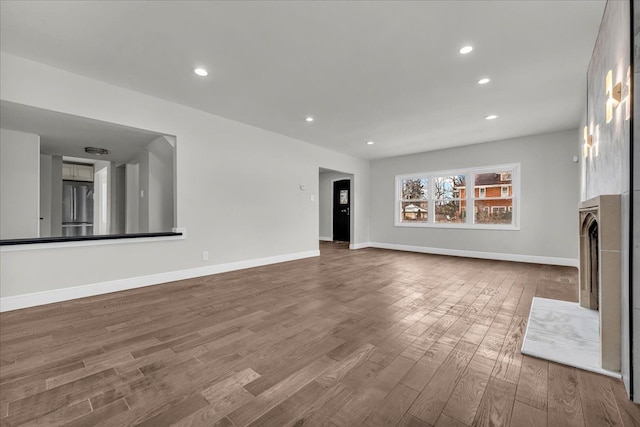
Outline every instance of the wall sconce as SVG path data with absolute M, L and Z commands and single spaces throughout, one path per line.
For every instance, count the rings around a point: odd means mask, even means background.
M 613 108 L 617 107 L 622 99 L 622 83 L 620 82 L 613 84 L 612 70 L 609 70 L 606 75 L 605 82 L 605 90 L 607 97 L 606 104 L 606 108 L 605 115 L 606 123 L 610 123 L 612 119 L 613 115 Z
M 593 137 L 588 132 L 588 127 L 586 126 L 585 125 L 583 134 L 584 133 L 583 137 L 584 141 L 583 148 L 583 152 L 584 158 L 588 157 L 591 151 L 591 149 L 593 145 Z
M 625 119 L 626 121 L 630 120 L 631 112 L 631 66 L 629 66 L 627 70 L 627 75 L 626 77 L 624 98 L 625 100 Z

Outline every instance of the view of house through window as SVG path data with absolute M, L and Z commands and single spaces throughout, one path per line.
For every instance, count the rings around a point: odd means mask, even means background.
M 475 174 L 475 192 L 479 193 L 482 189 L 485 195 L 482 200 L 476 201 L 474 213 L 476 214 L 475 223 L 482 224 L 512 224 L 512 199 L 513 195 L 512 172 L 498 170 L 493 172 Z
M 399 204 L 396 213 L 396 225 L 434 226 L 450 224 L 455 225 L 487 226 L 501 228 L 512 228 L 516 226 L 515 210 L 517 194 L 514 178 L 518 176 L 519 165 L 504 165 L 498 166 L 469 169 L 443 173 L 439 172 L 396 176 Z
M 428 219 L 428 190 L 427 186 L 428 180 L 425 178 L 417 178 L 413 179 L 406 179 L 402 180 L 401 201 L 402 217 L 402 221 L 410 223 L 411 222 L 426 223 Z

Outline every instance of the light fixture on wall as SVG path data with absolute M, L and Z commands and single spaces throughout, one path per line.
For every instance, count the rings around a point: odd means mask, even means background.
M 583 146 L 583 154 L 584 158 L 588 157 L 591 151 L 591 149 L 593 145 L 593 139 L 592 135 L 589 134 L 587 125 L 584 127 L 583 136 L 584 143 Z
M 622 98 L 622 84 L 623 83 L 619 82 L 614 85 L 613 82 L 612 70 L 609 70 L 606 75 L 605 82 L 605 92 L 607 96 L 606 105 L 605 117 L 606 123 L 610 123 L 613 117 L 613 109 L 619 105 Z

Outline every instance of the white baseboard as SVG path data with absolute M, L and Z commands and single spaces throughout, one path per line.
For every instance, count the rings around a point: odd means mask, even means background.
M 372 242 L 368 243 L 369 247 L 394 250 L 423 253 L 474 258 L 497 260 L 519 262 L 541 264 L 575 267 L 577 268 L 579 264 L 577 259 L 516 254 L 473 251 L 417 246 L 394 244 L 386 243 Z
M 371 247 L 371 243 L 370 242 L 366 242 L 364 243 L 359 243 L 351 244 L 349 245 L 349 249 L 361 249 Z
M 149 275 L 65 288 L 33 293 L 0 298 L 0 312 L 10 311 L 30 307 L 115 292 L 174 281 L 244 269 L 306 258 L 319 256 L 319 250 L 295 253 L 229 263 Z
M 319 240 L 322 241 L 333 241 L 333 238 L 332 237 L 324 236 L 319 236 Z

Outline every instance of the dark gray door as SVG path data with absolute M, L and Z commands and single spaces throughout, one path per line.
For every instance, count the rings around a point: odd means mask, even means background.
M 333 194 L 333 240 L 350 242 L 350 180 L 334 181 Z

